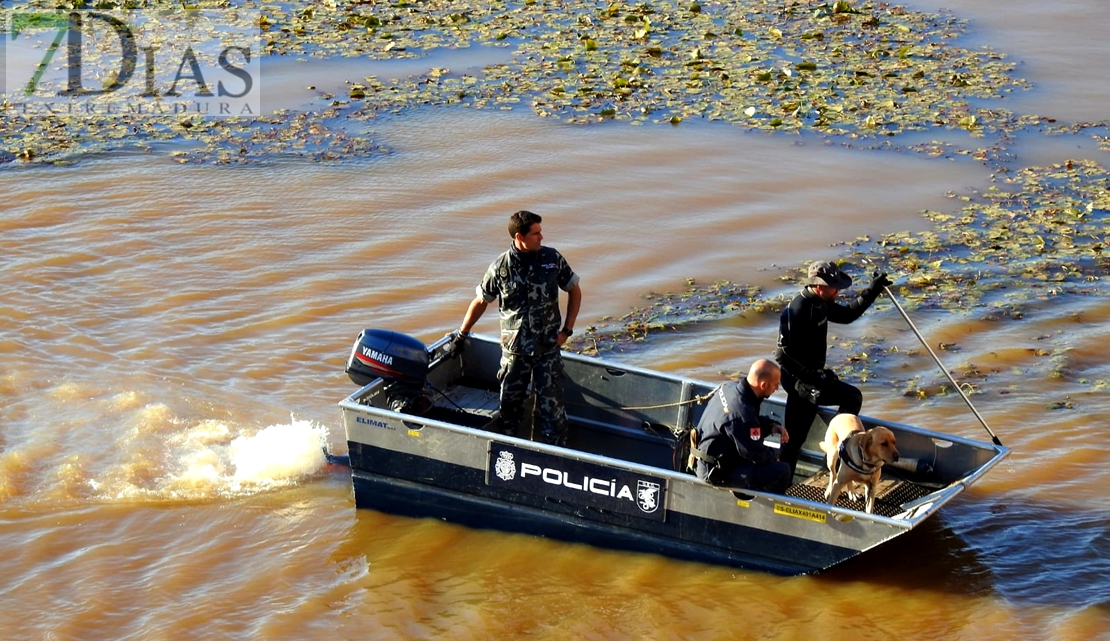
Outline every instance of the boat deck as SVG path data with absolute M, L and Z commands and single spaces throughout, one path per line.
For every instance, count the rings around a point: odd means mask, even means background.
M 887 475 L 881 479 L 876 498 L 874 513 L 881 516 L 893 517 L 903 512 L 905 504 L 923 497 L 935 490 L 931 488 Z M 816 474 L 787 488 L 786 495 L 821 503 L 825 502 L 825 493 L 828 487 L 830 476 L 827 470 L 821 470 Z M 864 512 L 865 504 L 862 499 L 849 500 L 847 491 L 840 498 L 836 506 Z

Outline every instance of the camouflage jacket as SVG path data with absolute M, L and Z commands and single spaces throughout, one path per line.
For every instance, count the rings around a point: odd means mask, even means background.
M 534 253 L 519 252 L 514 246 L 491 263 L 475 292 L 487 302 L 498 299 L 501 331 L 501 345 L 503 350 L 514 354 L 539 355 L 558 350 L 557 335 L 562 326 L 558 290 L 570 291 L 580 280 L 555 248 L 545 247 Z

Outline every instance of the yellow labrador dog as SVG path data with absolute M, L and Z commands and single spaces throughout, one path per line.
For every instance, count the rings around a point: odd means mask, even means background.
M 826 460 L 830 473 L 829 484 L 825 494 L 826 501 L 834 506 L 845 489 L 851 491 L 857 483 L 864 487 L 866 513 L 872 513 L 883 464 L 898 461 L 899 457 L 894 434 L 887 428 L 879 426 L 866 431 L 858 416 L 851 414 L 838 414 L 829 423 L 821 448 L 826 454 Z

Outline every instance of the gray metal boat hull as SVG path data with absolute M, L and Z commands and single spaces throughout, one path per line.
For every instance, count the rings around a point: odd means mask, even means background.
M 391 383 L 379 378 L 340 403 L 346 429 L 356 506 L 409 516 L 437 518 L 467 526 L 533 534 L 563 540 L 790 575 L 810 573 L 832 567 L 916 527 L 1007 455 L 1007 448 L 865 417 L 865 423 L 886 425 L 895 431 L 903 457 L 928 461 L 928 475 L 909 472 L 885 478 L 876 515 L 863 513 L 853 504 L 828 505 L 822 501 L 820 458 L 812 441 L 803 451 L 809 464 L 785 495 L 713 487 L 682 470 L 680 433 L 696 424 L 703 405 L 698 400 L 716 387 L 708 383 L 565 353 L 568 377 L 566 397 L 571 430 L 568 446 L 558 447 L 498 433 L 495 375 L 500 347 L 492 340 L 472 336 L 460 356 L 443 340 L 429 347 L 431 405 L 418 414 L 388 409 Z M 782 402 L 770 398 L 763 410 L 782 419 Z M 828 415 L 821 415 L 810 436 L 819 438 Z

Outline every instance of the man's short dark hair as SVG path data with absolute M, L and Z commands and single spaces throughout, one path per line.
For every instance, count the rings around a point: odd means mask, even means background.
M 508 229 L 510 237 L 515 238 L 516 234 L 527 235 L 530 229 L 533 224 L 542 222 L 542 217 L 536 214 L 526 210 L 521 210 L 512 214 L 508 225 Z

